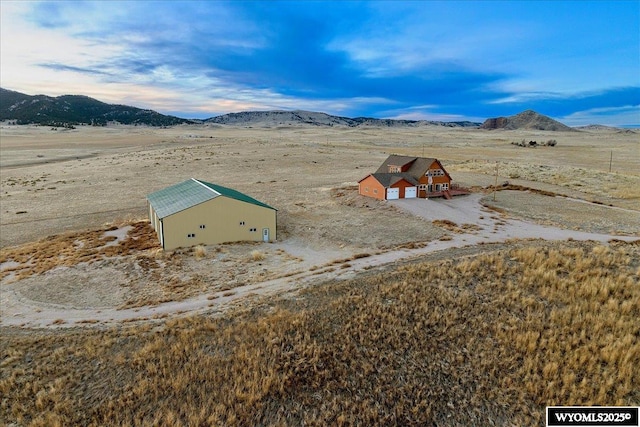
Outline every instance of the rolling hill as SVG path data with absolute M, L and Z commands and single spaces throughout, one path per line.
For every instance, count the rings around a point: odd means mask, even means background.
M 467 121 L 451 122 L 416 120 L 382 119 L 363 117 L 352 118 L 332 115 L 320 112 L 315 112 L 300 110 L 289 111 L 274 110 L 270 111 L 258 111 L 231 113 L 213 117 L 205 120 L 204 123 L 244 126 L 268 127 L 306 125 L 317 126 L 336 126 L 357 127 L 361 126 L 384 127 L 413 127 L 431 125 L 453 127 L 476 127 L 481 124 Z
M 524 111 L 514 116 L 491 118 L 482 123 L 467 121 L 454 121 L 450 122 L 421 120 L 385 119 L 365 117 L 352 118 L 302 110 L 285 111 L 281 110 L 236 112 L 215 116 L 204 120 L 196 119 L 192 120 L 161 114 L 156 111 L 118 104 L 108 104 L 86 96 L 78 95 L 66 95 L 55 97 L 43 95 L 29 95 L 18 92 L 0 88 L 0 121 L 10 120 L 18 124 L 36 124 L 52 126 L 71 126 L 79 124 L 104 125 L 114 122 L 127 125 L 169 126 L 181 124 L 203 124 L 248 127 L 312 126 L 327 127 L 339 126 L 348 127 L 413 127 L 432 126 L 455 127 L 470 127 L 490 130 L 499 129 L 513 130 L 518 129 L 533 130 L 572 131 L 576 130 L 548 117 L 531 110 Z
M 165 115 L 152 111 L 124 105 L 108 104 L 86 96 L 72 95 L 66 95 L 55 97 L 40 95 L 31 96 L 22 93 L 0 88 L 0 120 L 15 120 L 17 124 L 37 124 L 55 126 L 70 126 L 80 124 L 105 125 L 110 122 L 117 122 L 122 124 L 133 125 L 168 126 L 185 123 L 191 123 L 190 120 Z

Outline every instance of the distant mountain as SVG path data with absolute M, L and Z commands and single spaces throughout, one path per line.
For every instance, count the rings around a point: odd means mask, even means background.
M 290 126 L 337 126 L 356 127 L 361 126 L 384 127 L 414 127 L 431 125 L 453 127 L 476 127 L 481 124 L 466 121 L 454 122 L 447 122 L 416 120 L 379 119 L 363 117 L 351 118 L 331 115 L 324 113 L 299 110 L 291 111 L 284 111 L 274 110 L 272 111 L 255 111 L 224 114 L 204 120 L 204 123 L 238 126 L 267 127 Z
M 531 110 L 527 110 L 518 114 L 512 116 L 506 117 L 491 118 L 486 120 L 480 127 L 480 129 L 495 130 L 495 129 L 518 130 L 516 129 L 535 130 L 560 131 L 574 131 L 576 130 L 548 117 Z
M 160 114 L 154 111 L 124 105 L 108 104 L 86 96 L 76 95 L 68 95 L 53 97 L 42 95 L 32 96 L 6 89 L 0 88 L 0 121 L 13 120 L 18 124 L 37 124 L 53 126 L 70 126 L 79 124 L 102 125 L 112 122 L 128 125 L 171 126 L 181 124 L 213 124 L 250 127 L 318 126 L 323 127 L 341 126 L 348 127 L 420 127 L 431 126 L 454 127 L 472 127 L 484 129 L 515 129 L 569 131 L 576 130 L 529 109 L 514 116 L 487 119 L 483 124 L 467 121 L 456 121 L 452 122 L 417 120 L 383 119 L 364 117 L 352 118 L 302 110 L 286 111 L 275 110 L 269 111 L 252 111 L 226 114 L 203 120 L 192 120 Z
M 589 125 L 575 127 L 575 129 L 589 131 L 609 131 L 607 132 L 616 131 L 620 131 L 620 128 L 610 126 L 595 124 L 591 124 Z
M 154 126 L 170 126 L 185 123 L 190 123 L 192 121 L 172 116 L 166 116 L 151 110 L 146 110 L 124 105 L 107 104 L 86 96 L 68 95 L 53 97 L 42 95 L 31 96 L 21 93 L 0 88 L 0 120 L 15 120 L 17 124 L 39 124 L 53 126 L 66 126 L 82 124 L 105 125 L 109 122 L 116 122 L 127 125 L 136 124 Z

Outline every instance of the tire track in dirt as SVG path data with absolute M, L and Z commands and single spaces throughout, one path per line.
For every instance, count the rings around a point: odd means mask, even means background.
M 503 243 L 519 239 L 539 239 L 551 241 L 560 241 L 570 239 L 584 241 L 588 240 L 606 243 L 612 240 L 634 241 L 639 240 L 639 236 L 619 236 L 575 231 L 540 225 L 500 215 L 480 205 L 481 194 L 472 195 L 448 202 L 415 199 L 393 201 L 395 206 L 429 220 L 446 219 L 452 222 L 477 225 L 470 232 L 454 233 L 449 239 L 433 241 L 414 247 L 397 248 L 359 258 L 332 259 L 334 253 L 325 258 L 322 266 L 312 271 L 304 271 L 258 283 L 236 287 L 231 290 L 201 295 L 180 301 L 171 301 L 157 305 L 125 309 L 110 308 L 92 309 L 75 309 L 61 305 L 38 303 L 28 300 L 12 289 L 2 289 L 1 301 L 0 325 L 36 328 L 89 326 L 104 327 L 125 322 L 151 321 L 168 317 L 220 312 L 240 304 L 259 298 L 297 291 L 314 283 L 320 284 L 330 280 L 346 280 L 368 271 L 378 271 L 398 263 L 433 253 L 468 247 L 477 247 L 479 251 L 486 251 L 485 244 Z

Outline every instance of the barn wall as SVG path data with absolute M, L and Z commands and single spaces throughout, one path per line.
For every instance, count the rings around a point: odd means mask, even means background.
M 160 242 L 161 245 L 162 243 L 162 228 L 161 221 L 158 217 L 152 205 L 149 202 L 148 207 L 149 217 L 150 223 L 152 227 L 155 231 L 158 238 Z
M 201 244 L 215 244 L 238 241 L 262 241 L 262 234 L 263 228 L 269 228 L 270 241 L 276 241 L 276 210 L 229 198 L 220 196 L 167 217 L 163 218 L 163 226 L 165 249 L 170 250 L 180 247 L 186 247 Z M 193 233 L 196 237 L 187 237 Z M 257 231 L 250 231 L 253 227 Z M 199 227 L 204 224 L 204 228 Z
M 370 197 L 381 200 L 385 200 L 385 196 L 386 192 L 384 187 L 372 176 L 369 176 L 359 182 L 359 195 Z

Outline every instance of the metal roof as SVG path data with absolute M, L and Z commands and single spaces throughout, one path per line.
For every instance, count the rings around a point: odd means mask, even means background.
M 195 179 L 191 179 L 155 192 L 148 195 L 147 199 L 160 219 L 184 210 L 217 197 L 223 196 L 264 207 L 274 209 L 269 206 L 235 190 Z
M 247 195 L 236 190 L 203 181 L 195 180 L 208 187 L 221 195 L 238 200 L 252 204 L 271 209 L 276 210 L 276 209 Z

